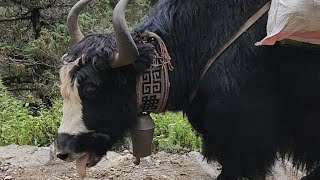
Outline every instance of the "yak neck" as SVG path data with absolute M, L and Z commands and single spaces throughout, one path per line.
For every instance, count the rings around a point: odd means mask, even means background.
M 226 1 L 214 0 L 210 1 L 206 0 L 200 0 L 196 1 L 190 0 L 163 0 L 157 4 L 149 18 L 137 26 L 136 30 L 148 30 L 154 32 L 160 36 L 166 44 L 170 55 L 172 59 L 172 63 L 175 68 L 170 74 L 171 83 L 167 109 L 175 111 L 178 110 L 184 110 L 189 106 L 188 98 L 193 90 L 199 83 L 200 75 L 202 67 L 239 29 L 247 20 L 265 4 L 269 0 L 224 0 Z M 231 56 L 235 56 L 235 49 L 239 46 L 243 46 L 248 47 L 246 51 L 242 53 L 242 56 L 250 55 L 254 48 L 254 43 L 265 35 L 266 16 L 264 16 L 238 40 L 232 46 L 227 52 Z M 230 57 L 228 61 L 222 62 L 219 57 L 216 62 L 212 69 L 216 66 L 224 67 L 219 64 L 232 66 L 235 62 L 240 70 L 246 67 L 239 67 L 239 64 L 244 64 Z M 232 90 L 237 82 L 233 83 L 226 83 L 221 86 L 231 86 L 229 87 L 220 87 L 224 90 Z M 233 82 L 239 80 L 229 80 Z M 234 74 L 235 78 L 238 75 Z

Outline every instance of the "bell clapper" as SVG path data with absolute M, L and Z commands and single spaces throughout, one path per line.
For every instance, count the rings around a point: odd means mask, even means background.
M 136 157 L 134 161 L 132 162 L 136 165 L 139 165 L 140 163 L 140 157 Z

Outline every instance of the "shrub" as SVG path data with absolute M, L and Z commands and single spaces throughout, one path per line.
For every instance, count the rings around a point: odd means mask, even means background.
M 200 149 L 201 145 L 201 140 L 199 136 L 195 133 L 187 119 L 183 117 L 182 113 L 175 113 L 169 112 L 164 114 L 152 114 L 152 116 L 155 121 L 156 127 L 154 137 L 153 147 L 155 151 L 163 150 L 169 152 L 176 152 L 196 150 Z
M 52 109 L 48 110 L 41 106 L 36 116 L 32 115 L 34 113 L 28 109 L 27 105 L 18 100 L 14 98 L 7 92 L 5 88 L 0 81 L 0 145 L 14 144 L 27 145 L 32 145 L 43 146 L 48 145 L 52 142 L 53 138 L 58 126 L 59 121 L 59 117 L 61 113 L 61 102 L 55 101 Z

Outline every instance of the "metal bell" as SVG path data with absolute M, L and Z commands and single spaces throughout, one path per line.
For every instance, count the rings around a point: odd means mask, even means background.
M 150 156 L 152 152 L 152 144 L 155 125 L 155 124 L 153 120 L 150 115 L 142 114 L 144 115 L 139 116 L 137 120 L 137 124 L 136 125 L 131 132 L 132 143 L 133 147 L 133 156 L 137 158 L 136 159 L 133 164 L 139 165 L 140 163 L 140 158 Z

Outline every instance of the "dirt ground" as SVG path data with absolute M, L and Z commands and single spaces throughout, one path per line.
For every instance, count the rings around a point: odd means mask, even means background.
M 85 179 L 89 180 L 106 179 L 129 180 L 169 180 L 173 179 L 182 180 L 192 180 L 196 179 L 203 180 L 212 179 L 212 177 L 191 157 L 186 154 L 170 154 L 162 152 L 155 155 L 150 158 L 146 158 L 142 159 L 141 164 L 137 166 L 133 164 L 134 157 L 129 153 L 124 152 L 119 155 L 115 153 L 109 155 L 96 166 L 87 170 L 87 176 Z M 8 164 L 2 163 L 0 166 L 0 179 L 6 179 L 41 180 L 79 179 L 75 172 L 75 163 L 66 163 L 56 159 L 44 166 L 28 168 L 22 167 L 18 167 Z
M 133 164 L 134 157 L 132 155 L 128 150 L 120 153 L 113 152 L 109 152 L 105 158 L 94 167 L 87 170 L 87 175 L 86 180 L 110 179 L 117 180 L 208 180 L 216 179 L 221 167 L 217 164 L 208 164 L 202 161 L 202 156 L 197 152 L 181 154 L 172 154 L 161 152 L 152 155 L 151 157 L 142 159 L 141 164 L 137 166 Z M 8 163 L 8 157 L 5 159 L 0 157 L 0 179 L 9 180 L 13 179 L 26 180 L 62 180 L 79 179 L 76 173 L 74 163 L 66 163 L 57 159 L 52 159 L 44 165 L 31 167 L 24 167 Z M 277 163 L 275 166 L 275 171 L 267 180 L 297 180 L 301 178 L 302 174 L 291 169 L 290 164 L 284 165 Z M 26 162 L 29 159 L 25 159 Z

